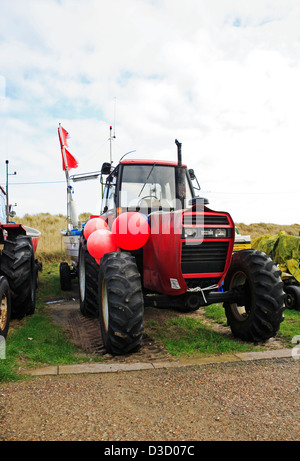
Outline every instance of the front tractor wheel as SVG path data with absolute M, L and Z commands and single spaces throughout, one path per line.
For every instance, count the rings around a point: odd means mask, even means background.
M 99 309 L 101 332 L 105 348 L 109 353 L 119 355 L 136 351 L 141 347 L 144 327 L 144 307 L 143 296 L 140 277 L 134 257 L 128 253 L 122 252 L 106 253 L 101 260 L 99 274 Z
M 232 302 L 228 302 L 224 303 L 225 311 L 228 323 L 234 336 L 246 341 L 254 341 L 252 342 L 264 341 L 276 335 L 283 320 L 284 300 L 283 282 L 281 281 L 280 272 L 271 258 L 264 253 L 256 250 L 243 250 L 233 254 L 231 265 L 226 276 L 224 284 L 224 290 L 236 291 L 244 299 L 244 303 Z
M 79 264 L 78 262 L 79 288 L 80 312 L 87 317 L 96 317 L 98 309 L 97 301 L 98 291 L 98 270 L 99 266 L 93 257 L 89 253 L 87 249 L 87 240 L 82 236 L 81 236 L 79 248 Z

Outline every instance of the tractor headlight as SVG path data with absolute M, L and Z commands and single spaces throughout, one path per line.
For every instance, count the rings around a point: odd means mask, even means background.
M 184 228 L 184 238 L 192 238 L 196 236 L 197 234 L 197 229 L 195 228 Z
M 215 237 L 218 238 L 226 238 L 227 234 L 226 229 L 215 229 Z

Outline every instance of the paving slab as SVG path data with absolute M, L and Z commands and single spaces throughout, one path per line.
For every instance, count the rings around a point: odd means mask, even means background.
M 97 363 L 87 364 L 67 365 L 63 365 L 59 366 L 58 373 L 59 375 L 66 374 L 91 373 L 104 373 L 126 371 L 131 371 L 147 369 L 153 369 L 153 365 L 150 363 L 140 363 L 135 363 L 123 364 L 117 363 L 109 364 Z
M 26 370 L 22 373 L 24 374 L 34 376 L 41 376 L 54 375 L 58 375 L 58 366 L 47 366 L 49 367 L 45 367 L 32 370 Z
M 273 350 L 265 351 L 253 352 L 237 353 L 235 354 L 239 359 L 244 361 L 251 360 L 269 359 L 274 358 L 285 358 L 292 357 L 292 349 L 283 349 L 279 350 Z

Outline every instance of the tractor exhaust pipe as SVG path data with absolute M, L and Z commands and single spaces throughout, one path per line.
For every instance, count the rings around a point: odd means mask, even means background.
M 181 167 L 182 165 L 182 155 L 181 151 L 182 143 L 180 143 L 176 138 L 175 143 L 177 145 L 178 161 L 178 166 Z
M 186 191 L 185 182 L 185 169 L 182 165 L 182 158 L 181 149 L 182 145 L 176 138 L 175 143 L 177 146 L 178 161 L 178 165 L 176 168 L 176 198 L 180 200 L 182 210 L 185 206 Z

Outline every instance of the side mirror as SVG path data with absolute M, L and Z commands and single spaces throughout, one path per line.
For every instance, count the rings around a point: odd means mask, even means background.
M 103 163 L 103 164 L 101 168 L 101 174 L 106 175 L 110 174 L 111 170 L 111 164 L 107 162 Z
M 191 180 L 194 180 L 195 178 L 195 174 L 193 169 L 189 169 L 189 171 L 188 169 Z

